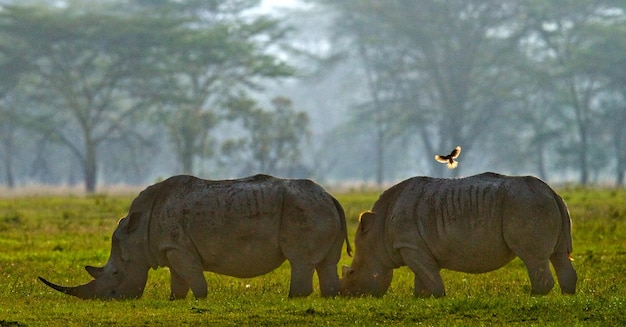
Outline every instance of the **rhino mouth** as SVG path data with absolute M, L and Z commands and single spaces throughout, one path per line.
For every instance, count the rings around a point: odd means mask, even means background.
M 95 279 L 86 284 L 74 287 L 70 287 L 62 286 L 55 284 L 41 277 L 37 278 L 46 285 L 56 290 L 65 294 L 71 295 L 83 299 L 92 299 L 96 298 L 95 285 Z

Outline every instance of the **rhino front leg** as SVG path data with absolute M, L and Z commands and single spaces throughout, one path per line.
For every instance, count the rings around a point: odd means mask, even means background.
M 189 290 L 189 286 L 185 280 L 173 269 L 170 269 L 171 279 L 171 291 L 170 300 L 182 299 L 186 298 L 187 294 Z
M 312 292 L 312 282 L 314 271 L 314 267 L 310 264 L 290 262 L 291 266 L 291 277 L 290 286 L 289 297 L 304 297 L 310 295 Z
M 417 297 L 441 297 L 445 295 L 445 290 L 440 273 L 440 269 L 436 262 L 430 257 L 421 253 L 415 249 L 407 248 L 403 248 L 399 250 L 405 263 L 415 274 L 414 295 Z
M 184 250 L 176 249 L 169 249 L 166 254 L 170 265 L 172 289 L 171 298 L 174 299 L 184 298 L 190 288 L 197 299 L 207 298 L 207 284 L 203 273 L 203 269 L 197 257 Z

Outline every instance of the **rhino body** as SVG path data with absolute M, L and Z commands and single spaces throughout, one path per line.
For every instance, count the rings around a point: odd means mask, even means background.
M 341 255 L 344 239 L 350 255 L 344 212 L 339 203 L 320 186 L 308 180 L 292 180 L 259 175 L 243 179 L 218 181 L 205 180 L 189 176 L 175 176 L 147 188 L 134 200 L 126 217 L 121 219 L 113 235 L 110 258 L 103 268 L 86 266 L 87 270 L 94 278 L 90 283 L 76 287 L 64 287 L 53 284 L 40 277 L 43 282 L 59 291 L 82 298 L 137 298 L 142 295 L 150 268 L 169 267 L 171 274 L 171 299 L 184 298 L 191 289 L 196 298 L 204 298 L 207 294 L 207 286 L 203 270 L 241 278 L 255 277 L 270 272 L 287 260 L 291 263 L 291 279 L 289 296 L 305 296 L 311 293 L 314 270 L 317 271 L 322 296 L 334 296 L 338 293 L 339 281 L 336 265 Z
M 417 177 L 406 180 L 385 191 L 374 205 L 372 211 L 361 215 L 355 238 L 355 255 L 351 267 L 344 266 L 340 289 L 341 295 L 368 295 L 381 296 L 387 291 L 392 279 L 393 269 L 407 265 L 415 274 L 415 296 L 425 297 L 446 295 L 440 273 L 441 269 L 472 273 L 482 273 L 497 269 L 505 265 L 517 256 L 521 258 L 528 270 L 533 294 L 546 294 L 553 288 L 554 282 L 549 265 L 550 261 L 556 272 L 561 290 L 566 294 L 575 294 L 577 275 L 570 261 L 572 249 L 571 224 L 569 213 L 563 200 L 547 185 L 537 178 L 505 176 L 493 172 L 459 179 L 440 179 L 425 177 Z

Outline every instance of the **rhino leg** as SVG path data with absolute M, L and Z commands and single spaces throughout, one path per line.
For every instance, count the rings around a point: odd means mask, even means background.
M 291 267 L 291 277 L 290 286 L 289 297 L 304 297 L 310 295 L 312 292 L 312 280 L 314 272 L 314 268 L 312 265 L 304 263 L 298 263 L 290 261 Z
M 189 286 L 185 280 L 174 270 L 170 268 L 171 278 L 171 291 L 170 300 L 182 299 L 186 298 L 187 294 L 189 290 Z
M 573 267 L 570 259 L 568 254 L 564 253 L 555 253 L 549 258 L 556 272 L 560 287 L 563 294 L 575 294 L 576 285 L 577 281 L 577 276 L 576 272 Z
M 321 295 L 325 297 L 338 295 L 339 287 L 339 277 L 338 277 L 336 264 L 321 264 L 316 267 L 316 271 L 318 276 L 320 287 Z
M 548 259 L 540 260 L 530 260 L 522 258 L 522 260 L 525 264 L 527 268 L 531 284 L 531 295 L 544 295 L 550 292 L 554 285 L 554 280 L 552 274 L 550 270 L 549 263 Z
M 437 297 L 441 297 L 445 295 L 445 290 L 440 273 L 440 269 L 434 259 L 427 255 L 421 253 L 415 249 L 407 248 L 401 248 L 400 253 L 405 263 L 415 274 L 414 295 L 417 297 L 428 297 L 432 296 Z
M 321 294 L 323 297 L 333 297 L 338 295 L 340 282 L 337 272 L 337 263 L 340 261 L 344 240 L 343 236 L 340 232 L 334 243 L 326 254 L 325 258 L 321 262 L 316 265 L 316 271 L 318 276 Z
M 207 298 L 207 284 L 203 272 L 203 268 L 198 258 L 186 251 L 178 249 L 169 249 L 166 254 L 170 265 L 169 265 L 171 272 L 172 290 L 171 297 L 175 299 L 178 298 L 182 298 L 182 293 L 186 293 L 188 289 L 186 286 L 190 287 L 196 299 Z

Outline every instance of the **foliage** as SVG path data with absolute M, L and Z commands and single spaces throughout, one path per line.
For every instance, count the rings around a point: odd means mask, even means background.
M 462 142 L 464 149 L 470 149 L 482 141 L 492 122 L 500 115 L 501 87 L 506 87 L 506 80 L 509 76 L 506 69 L 507 61 L 523 27 L 514 23 L 517 7 L 514 1 L 391 1 L 383 3 L 375 1 L 321 1 L 335 8 L 339 12 L 335 32 L 354 41 L 345 50 L 350 53 L 355 52 L 363 70 L 369 94 L 355 109 L 363 111 L 363 115 L 371 118 L 372 127 L 378 138 L 375 150 L 376 156 L 385 157 L 384 148 L 391 140 L 412 135 L 415 142 L 428 153 L 433 154 L 455 146 Z M 430 159 L 427 163 L 429 175 L 436 174 L 442 168 Z M 383 182 L 382 171 L 388 170 L 378 166 L 378 181 Z M 493 32 L 506 29 L 507 33 Z M 379 165 L 383 165 L 383 161 L 379 159 Z
M 285 36 L 286 30 L 275 21 L 266 17 L 244 17 L 243 13 L 259 1 L 217 1 L 209 3 L 196 1 L 181 1 L 146 4 L 140 1 L 134 4 L 107 4 L 92 10 L 75 4 L 60 8 L 52 5 L 4 6 L 0 12 L 0 66 L 3 70 L 0 86 L 0 101 L 11 89 L 28 99 L 27 108 L 21 108 L 11 122 L 43 136 L 48 140 L 64 146 L 78 161 L 82 167 L 87 191 L 94 192 L 97 180 L 100 148 L 106 143 L 130 144 L 136 147 L 150 143 L 150 139 L 139 126 L 151 123 L 150 129 L 166 128 L 184 173 L 193 174 L 193 160 L 197 157 L 206 158 L 212 154 L 210 136 L 217 122 L 219 110 L 227 99 L 254 90 L 262 90 L 264 81 L 291 76 L 295 70 L 267 50 Z M 137 146 L 135 139 L 145 140 Z M 4 121 L 11 117 L 3 116 L 0 120 Z M 118 8 L 128 8 L 126 13 Z
M 86 265 L 104 265 L 108 256 L 110 237 L 118 218 L 125 215 L 133 196 L 110 196 L 100 195 L 63 197 L 59 196 L 12 198 L 0 199 L 0 279 L 4 282 L 0 294 L 0 325 L 27 326 L 63 326 L 114 325 L 118 326 L 215 324 L 220 325 L 366 325 L 413 324 L 458 326 L 515 325 L 575 326 L 580 325 L 614 326 L 626 323 L 626 280 L 623 256 L 626 251 L 626 205 L 623 201 L 626 191 L 617 189 L 566 188 L 559 191 L 569 206 L 573 220 L 574 250 L 574 265 L 580 277 L 576 296 L 562 296 L 556 287 L 551 294 L 543 297 L 530 297 L 529 284 L 523 264 L 517 259 L 505 267 L 491 273 L 474 275 L 443 271 L 448 296 L 441 299 L 417 299 L 412 296 L 413 275 L 405 268 L 396 270 L 391 289 L 383 298 L 321 298 L 318 290 L 308 298 L 288 300 L 289 264 L 285 264 L 272 273 L 252 279 L 237 279 L 206 272 L 209 288 L 209 298 L 197 301 L 190 296 L 185 300 L 171 302 L 167 300 L 169 292 L 169 275 L 166 269 L 151 271 L 144 296 L 140 300 L 122 301 L 83 301 L 55 292 L 36 280 L 39 274 L 61 284 L 73 285 L 86 282 L 89 277 L 82 267 Z M 376 192 L 336 194 L 348 215 L 349 235 L 353 236 L 358 213 L 371 207 L 377 196 Z M 340 264 L 349 264 L 351 260 L 344 252 Z
M 369 146 L 370 154 L 378 156 L 376 171 L 368 173 L 384 181 L 382 174 L 394 171 L 384 166 L 391 160 L 391 142 L 406 139 L 420 152 L 430 154 L 419 158 L 427 175 L 442 175 L 441 168 L 431 158 L 434 153 L 447 151 L 460 143 L 468 156 L 475 152 L 475 157 L 464 157 L 484 168 L 486 160 L 491 169 L 530 170 L 546 179 L 549 168 L 572 169 L 580 175 L 579 183 L 586 184 L 592 180 L 591 172 L 606 171 L 608 160 L 619 184 L 623 179 L 623 165 L 612 155 L 615 151 L 613 139 L 624 137 L 605 127 L 614 121 L 606 119 L 613 110 L 602 103 L 611 98 L 618 110 L 623 111 L 623 98 L 610 92 L 616 88 L 605 80 L 612 74 L 597 67 L 615 67 L 623 56 L 623 37 L 610 37 L 611 31 L 623 29 L 626 11 L 622 1 L 539 1 L 529 0 L 493 1 L 439 1 L 431 0 L 409 1 L 336 1 L 316 0 L 335 11 L 333 32 L 344 47 L 337 47 L 356 68 L 354 74 L 360 74 L 365 95 L 352 105 L 356 123 L 369 122 L 371 128 L 361 130 L 378 140 Z M 609 37 L 610 49 L 588 46 Z M 586 63 L 593 65 L 593 74 L 579 70 Z M 562 160 L 550 160 L 552 153 L 558 153 Z M 395 155 L 402 159 L 406 154 L 398 150 Z M 604 29 L 590 28 L 598 24 Z
M 13 44 L 24 54 L 25 67 L 18 72 L 22 82 L 21 92 L 25 92 L 30 99 L 29 105 L 38 109 L 34 110 L 21 109 L 14 122 L 44 136 L 50 141 L 61 144 L 79 160 L 84 173 L 85 186 L 88 191 L 94 191 L 97 177 L 98 147 L 108 140 L 141 136 L 134 128 L 138 120 L 145 112 L 145 99 L 141 98 L 135 81 L 140 78 L 150 79 L 150 62 L 142 60 L 161 41 L 156 36 L 163 37 L 172 28 L 171 23 L 164 23 L 155 19 L 140 19 L 115 16 L 104 13 L 83 13 L 71 10 L 41 7 L 4 7 L 0 22 L 6 42 L 3 47 Z
M 578 177 L 581 184 L 613 180 L 621 186 L 626 179 L 626 155 L 624 125 L 626 118 L 623 70 L 614 68 L 624 66 L 626 8 L 621 0 L 542 0 L 391 0 L 387 1 L 357 0 L 302 0 L 300 11 L 270 17 L 259 13 L 261 0 L 134 0 L 70 1 L 4 0 L 0 12 L 0 134 L 2 138 L 1 182 L 9 184 L 74 182 L 81 173 L 89 190 L 97 182 L 146 182 L 160 174 L 182 173 L 237 175 L 240 167 L 219 165 L 225 157 L 219 146 L 230 139 L 232 145 L 253 132 L 230 128 L 226 104 L 250 98 L 262 104 L 277 95 L 288 95 L 297 107 L 308 112 L 314 128 L 312 142 L 288 155 L 311 154 L 303 164 L 328 180 L 375 180 L 380 184 L 422 173 L 433 176 L 468 174 L 487 170 L 518 174 L 534 174 L 553 181 Z M 431 159 L 433 154 L 446 152 L 458 144 L 464 148 L 460 168 L 449 171 Z M 306 77 L 302 74 L 318 56 L 328 65 Z M 265 168 L 250 150 L 241 161 Z M 290 83 L 273 84 L 288 78 Z
M 306 141 L 310 133 L 307 127 L 309 122 L 307 113 L 294 110 L 291 100 L 283 97 L 275 97 L 271 102 L 273 107 L 271 111 L 259 108 L 253 100 L 240 98 L 230 102 L 228 106 L 233 117 L 239 118 L 248 136 L 244 138 L 229 140 L 222 145 L 222 152 L 230 159 L 228 164 L 235 165 L 239 162 L 245 162 L 245 157 L 251 157 L 253 161 L 245 165 L 240 173 L 244 175 L 249 175 L 259 171 L 274 175 L 289 176 L 297 175 L 296 169 L 301 165 L 301 145 Z
M 184 10 L 180 10 L 181 3 L 175 2 L 148 6 L 148 13 L 158 7 L 161 11 L 157 18 L 184 22 L 175 32 L 175 36 L 165 45 L 166 52 L 155 59 L 163 65 L 153 99 L 158 109 L 157 117 L 160 122 L 166 126 L 183 173 L 190 174 L 194 173 L 194 159 L 211 157 L 213 150 L 215 128 L 224 112 L 226 103 L 237 97 L 249 97 L 248 92 L 263 90 L 263 83 L 268 80 L 289 77 L 295 73 L 295 69 L 268 52 L 268 47 L 275 46 L 285 36 L 286 30 L 277 21 L 263 16 L 246 18 L 243 13 L 256 5 L 258 1 L 218 1 L 210 3 L 186 1 Z

